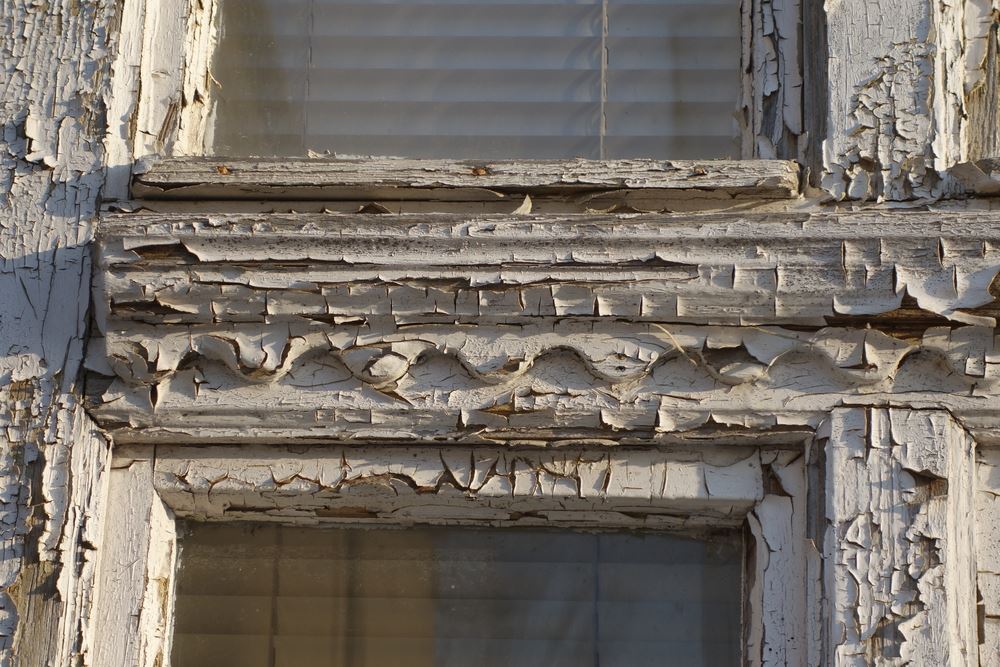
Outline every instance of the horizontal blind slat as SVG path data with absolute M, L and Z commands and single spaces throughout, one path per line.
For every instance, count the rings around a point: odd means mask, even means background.
M 494 158 L 647 157 L 702 158 L 739 156 L 734 115 L 739 87 L 739 6 L 737 1 L 611 0 L 607 3 L 606 66 L 602 66 L 603 1 L 595 0 L 528 2 L 481 0 L 402 0 L 370 2 L 335 0 L 223 0 L 222 41 L 213 72 L 222 85 L 216 96 L 215 152 L 299 155 L 307 150 L 416 157 Z

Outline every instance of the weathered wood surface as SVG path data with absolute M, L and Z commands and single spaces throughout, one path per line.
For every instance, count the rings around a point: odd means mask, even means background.
M 331 259 L 348 246 L 318 249 L 325 273 L 299 284 L 290 278 L 311 256 L 302 242 L 286 264 L 267 257 L 260 242 L 238 263 L 240 238 L 204 216 L 192 239 L 136 240 L 115 270 L 145 283 L 120 288 L 140 302 L 116 301 L 106 336 L 95 336 L 90 360 L 107 380 L 100 415 L 125 440 L 411 439 L 593 444 L 694 441 L 802 444 L 827 412 L 846 404 L 905 405 L 911 417 L 851 416 L 830 474 L 842 477 L 832 510 L 834 582 L 831 664 L 958 664 L 972 660 L 967 617 L 973 593 L 959 566 L 969 564 L 966 453 L 914 423 L 945 407 L 982 443 L 997 442 L 995 313 L 991 306 L 995 243 L 990 221 L 926 213 L 915 234 L 911 218 L 868 212 L 868 223 L 823 236 L 822 225 L 837 229 L 836 215 L 785 219 L 804 232 L 778 237 L 783 273 L 768 252 L 768 239 L 716 220 L 718 254 L 692 236 L 667 243 L 654 234 L 641 240 L 664 248 L 665 261 L 634 244 L 606 254 L 594 243 L 575 254 L 541 239 L 525 270 L 511 240 L 488 241 L 499 278 L 476 272 L 476 285 L 456 285 L 445 264 L 419 264 L 411 276 L 387 259 L 361 284 L 346 274 L 371 268 Z M 107 443 L 79 404 L 79 372 L 85 339 L 91 231 L 98 195 L 121 197 L 137 152 L 198 149 L 210 83 L 211 1 L 186 17 L 177 2 L 121 3 L 11 0 L 0 14 L 3 91 L 0 143 L 0 406 L 1 489 L 0 664 L 93 664 L 97 641 L 129 665 L 146 664 L 168 640 L 169 597 L 161 594 L 170 558 L 145 556 L 146 581 L 121 589 L 121 600 L 142 599 L 136 636 L 118 626 L 96 635 L 90 610 L 97 559 L 119 558 L 99 536 L 136 511 L 119 503 L 102 527 L 108 464 Z M 991 0 L 944 3 L 846 0 L 827 4 L 830 65 L 828 132 L 807 141 L 825 143 L 826 188 L 836 198 L 916 201 L 955 192 L 947 171 L 957 162 L 989 156 L 995 100 L 995 6 Z M 646 200 L 618 196 L 626 182 L 563 182 L 560 169 L 535 184 L 481 187 L 492 165 L 468 165 L 475 193 L 434 185 L 433 176 L 366 192 L 358 181 L 319 190 L 323 197 L 386 196 L 526 204 L 518 186 L 579 195 L 585 208 L 651 210 L 676 207 L 678 198 L 722 196 L 738 201 L 788 201 L 799 192 L 793 167 L 756 166 L 738 179 L 710 164 L 673 162 L 673 172 L 633 175 Z M 795 96 L 768 86 L 795 78 L 790 4 L 760 1 L 749 80 L 770 82 L 752 101 L 758 156 L 773 142 L 778 155 L 788 155 L 794 138 Z M 986 451 L 979 469 L 977 537 L 985 665 L 999 655 L 995 572 L 995 466 Z M 776 475 L 754 518 L 760 546 L 781 548 L 803 514 L 776 489 L 793 487 L 793 475 Z M 654 273 L 668 303 L 587 290 L 606 271 L 608 288 Z M 415 238 L 470 275 L 477 266 L 455 259 L 476 252 L 480 239 L 442 246 L 411 230 L 399 246 L 416 256 Z M 309 182 L 302 189 L 174 188 L 169 196 L 310 197 Z M 764 637 L 753 638 L 763 657 L 795 663 L 800 647 Z M 770 609 L 783 611 L 760 627 L 783 628 L 799 620 L 800 603 L 771 597 Z M 358 258 L 396 232 L 384 219 L 380 234 L 362 237 L 350 249 Z M 457 295 L 462 288 L 476 293 L 466 322 Z M 786 553 L 769 554 L 772 572 L 788 573 Z M 219 182 L 238 175 L 225 162 L 213 165 Z M 194 57 L 182 73 L 169 65 L 185 52 Z M 149 58 L 151 44 L 165 45 L 173 57 Z M 140 87 L 159 96 L 144 107 L 135 99 Z M 523 234 L 528 227 L 501 222 L 501 234 Z M 309 229 L 287 226 L 287 235 L 314 240 Z M 737 262 L 727 235 L 745 240 Z M 484 319 L 477 335 L 468 336 L 474 311 Z M 760 295 L 764 305 L 743 317 L 749 299 Z M 968 123 L 982 122 L 982 134 L 970 137 Z M 611 259 L 636 256 L 624 270 Z M 264 239 L 267 221 L 249 227 Z M 857 328 L 821 329 L 824 321 Z M 893 315 L 912 314 L 904 327 Z
M 790 459 L 796 455 L 762 452 L 742 447 L 718 447 L 710 451 L 678 448 L 667 451 L 624 449 L 610 451 L 513 449 L 503 447 L 321 446 L 293 448 L 270 445 L 246 445 L 235 454 L 232 447 L 157 446 L 155 489 L 178 516 L 199 520 L 270 520 L 309 523 L 393 521 L 397 522 L 465 523 L 500 522 L 523 525 L 567 524 L 580 526 L 684 528 L 742 525 L 747 513 L 764 498 L 763 470 L 779 458 Z
M 930 329 L 920 341 L 905 341 L 876 331 L 833 329 L 803 332 L 774 328 L 574 322 L 469 327 L 455 324 L 395 325 L 380 317 L 363 323 L 181 326 L 153 337 L 152 326 L 126 326 L 94 341 L 90 367 L 108 379 L 93 382 L 94 413 L 118 440 L 147 442 L 337 440 L 509 442 L 541 443 L 574 439 L 606 444 L 704 439 L 723 426 L 725 437 L 780 438 L 782 429 L 812 428 L 842 401 L 876 405 L 889 401 L 925 408 L 945 406 L 959 413 L 983 440 L 997 438 L 998 374 L 993 330 L 988 328 Z
M 773 160 L 728 161 L 654 160 L 485 161 L 417 160 L 391 158 L 228 158 L 176 158 L 155 160 L 139 169 L 133 184 L 133 196 L 151 199 L 232 199 L 268 197 L 314 199 L 362 198 L 366 197 L 476 201 L 549 192 L 594 194 L 626 189 L 639 190 L 646 199 L 653 199 L 661 192 L 667 202 L 672 191 L 718 191 L 731 198 L 784 199 L 798 196 L 798 166 L 793 162 Z
M 513 525 L 708 531 L 750 523 L 755 537 L 749 605 L 748 664 L 775 667 L 818 663 L 818 635 L 808 629 L 808 619 L 819 615 L 818 581 L 809 581 L 810 562 L 818 555 L 806 538 L 807 491 L 804 458 L 800 448 L 697 447 L 665 450 L 552 450 L 475 447 L 288 447 L 247 445 L 235 450 L 231 447 L 156 446 L 154 484 L 160 496 L 178 516 L 201 521 L 253 519 L 301 525 L 380 524 Z
M 117 1 L 51 0 L 43 3 L 10 0 L 0 10 L 0 490 L 0 665 L 77 665 L 91 641 L 88 618 L 99 538 L 108 445 L 80 406 L 78 385 L 87 329 L 92 228 L 104 177 L 105 106 L 113 45 L 118 38 Z
M 981 151 L 996 137 L 996 59 L 995 0 L 938 3 L 903 0 L 847 0 L 826 5 L 829 56 L 829 112 L 824 157 L 823 188 L 837 199 L 915 200 L 943 197 L 957 190 L 948 170 L 959 162 L 991 156 Z
M 699 429 L 719 426 L 765 434 L 768 429 L 813 427 L 846 398 L 859 403 L 902 401 L 916 407 L 948 407 L 964 415 L 982 437 L 995 438 L 1000 391 L 992 314 L 976 309 L 994 300 L 989 288 L 1000 267 L 995 214 L 854 213 L 837 215 L 735 216 L 402 216 L 113 216 L 102 231 L 99 323 L 104 336 L 93 339 L 89 366 L 106 379 L 95 383 L 95 415 L 123 441 L 305 440 L 557 441 L 575 437 L 610 443 L 700 438 Z M 902 327 L 896 313 L 907 296 L 925 316 Z M 879 329 L 827 327 L 841 318 Z M 950 329 L 944 317 L 984 325 Z
M 965 79 L 964 84 L 966 111 L 968 115 L 968 126 L 965 138 L 967 145 L 965 159 L 976 160 L 1000 156 L 1000 47 L 1000 0 L 969 0 L 963 4 L 964 14 L 964 50 Z
M 1000 215 L 992 213 L 875 212 L 848 213 L 552 216 L 372 215 L 110 215 L 102 223 L 103 304 L 112 318 L 156 323 L 267 322 L 283 316 L 332 317 L 392 315 L 400 322 L 470 318 L 487 322 L 567 315 L 617 317 L 650 321 L 719 324 L 797 324 L 821 326 L 837 316 L 872 316 L 899 311 L 907 299 L 928 316 L 991 327 L 996 321 L 992 310 L 975 311 L 994 302 L 990 287 L 1000 268 Z
M 834 665 L 886 665 L 890 664 L 972 666 L 979 664 L 980 647 L 974 601 L 977 595 L 975 563 L 975 458 L 973 441 L 946 411 L 843 408 L 835 410 L 825 428 L 826 480 L 825 594 L 829 600 L 828 659 Z
M 1000 448 L 993 447 L 987 448 L 979 447 L 978 452 L 976 494 L 976 559 L 979 593 L 981 597 L 978 610 L 981 620 L 980 654 L 982 667 L 1000 667 L 1000 542 L 997 538 L 997 528 L 1000 524 Z
M 89 657 L 93 665 L 155 667 L 169 664 L 169 649 L 173 623 L 173 578 L 177 559 L 176 526 L 173 514 L 158 496 L 154 488 L 154 462 L 149 452 L 123 451 L 119 447 L 110 471 L 107 510 L 115 519 L 106 523 L 101 539 L 102 557 L 100 579 L 96 582 L 93 625 L 93 643 Z
M 803 116 L 803 95 L 802 46 L 800 26 L 803 8 L 801 0 L 751 0 L 741 4 L 744 18 L 743 89 L 744 155 L 768 159 L 780 158 L 789 159 L 803 158 L 806 147 Z M 809 49 L 820 49 L 823 45 L 808 43 Z

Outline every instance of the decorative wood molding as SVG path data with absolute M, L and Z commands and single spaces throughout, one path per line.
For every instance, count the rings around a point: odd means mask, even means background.
M 737 527 L 765 495 L 764 478 L 802 455 L 798 450 L 760 450 L 746 447 L 676 448 L 668 452 L 645 449 L 558 449 L 450 446 L 285 446 L 263 445 L 195 447 L 157 446 L 154 485 L 161 498 L 179 517 L 197 520 L 257 520 L 313 523 L 364 522 L 441 523 L 496 523 L 533 526 L 560 524 L 580 526 L 663 529 Z
M 890 404 L 951 409 L 983 438 L 995 438 L 998 376 L 991 284 L 1000 267 L 1000 232 L 993 214 L 861 213 L 835 215 L 541 216 L 210 216 L 116 215 L 107 217 L 101 231 L 98 312 L 101 335 L 93 338 L 87 365 L 110 381 L 91 381 L 97 418 L 121 441 L 204 441 L 237 439 L 539 441 L 579 438 L 618 443 L 687 437 L 701 429 L 765 431 L 776 428 L 810 430 L 838 404 Z M 946 318 L 988 326 L 946 327 Z
M 101 262 L 105 283 L 100 301 L 112 305 L 112 316 L 150 322 L 268 321 L 291 315 L 340 317 L 397 313 L 401 316 L 503 322 L 549 316 L 591 316 L 706 324 L 767 324 L 826 325 L 828 318 L 883 315 L 906 309 L 906 297 L 928 316 L 993 327 L 997 321 L 991 312 L 967 312 L 995 301 L 988 288 L 1000 269 L 1000 230 L 995 213 L 941 213 L 872 211 L 847 213 L 639 215 L 400 215 L 106 215 L 102 224 Z M 227 291 L 247 310 L 244 317 L 217 312 L 226 308 Z M 338 287 L 350 288 L 349 309 L 337 311 Z M 269 312 L 253 298 L 279 297 L 272 308 Z M 391 293 L 390 288 L 409 285 L 413 294 Z

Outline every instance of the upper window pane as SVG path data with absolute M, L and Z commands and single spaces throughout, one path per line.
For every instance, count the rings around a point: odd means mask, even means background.
M 651 533 L 578 533 L 549 530 L 449 528 L 373 529 L 308 529 L 271 526 L 197 524 L 183 541 L 178 577 L 172 666 L 177 667 L 213 667 L 226 664 L 248 667 L 294 667 L 313 664 L 334 667 L 381 667 L 399 665 L 418 667 L 734 667 L 740 663 L 742 545 L 738 533 L 723 533 L 705 541 Z
M 213 153 L 249 155 L 304 155 L 311 151 L 341 154 L 450 158 L 711 158 L 740 157 L 735 114 L 739 92 L 740 0 L 234 0 L 223 0 L 219 46 L 213 68 L 217 86 Z

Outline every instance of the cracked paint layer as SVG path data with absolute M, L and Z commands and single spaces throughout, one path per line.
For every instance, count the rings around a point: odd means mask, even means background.
M 801 68 L 801 31 L 800 24 L 802 8 L 800 0 L 745 0 L 742 7 L 744 28 L 743 43 L 743 106 L 741 110 L 744 127 L 744 157 L 800 159 L 807 162 L 802 110 L 803 80 Z
M 997 145 L 996 24 L 997 6 L 993 0 L 931 2 L 842 0 L 827 4 L 830 80 L 841 84 L 830 86 L 830 135 L 824 142 L 824 174 L 821 186 L 836 199 L 896 201 L 933 199 L 962 193 L 949 170 L 968 159 L 994 157 Z
M 93 338 L 88 366 L 105 378 L 91 384 L 100 420 L 122 440 L 223 440 L 239 433 L 251 438 L 422 438 L 548 441 L 565 432 L 599 440 L 659 439 L 715 426 L 749 429 L 813 427 L 845 399 L 871 404 L 894 399 L 918 407 L 948 407 L 963 415 L 980 438 L 992 437 L 997 390 L 994 316 L 976 306 L 994 300 L 988 289 L 999 267 L 990 215 L 881 213 L 846 216 L 716 215 L 513 219 L 509 216 L 406 216 L 383 222 L 382 216 L 121 215 L 110 218 L 102 240 L 99 325 L 105 334 Z M 283 394 L 273 422 L 252 416 L 277 390 Z M 878 321 L 876 330 L 826 326 L 827 322 Z M 984 326 L 947 327 L 945 317 Z
M 974 604 L 976 583 L 973 553 L 975 541 L 974 441 L 947 413 L 884 409 L 834 411 L 826 436 L 827 475 L 826 516 L 828 524 L 824 545 L 826 594 L 831 600 L 829 654 L 836 665 L 978 665 L 979 645 Z
M 89 639 L 89 611 L 105 468 L 108 458 L 107 444 L 80 406 L 78 382 L 85 343 L 91 267 L 90 248 L 99 193 L 104 181 L 107 80 L 111 48 L 117 36 L 117 2 L 53 0 L 46 3 L 6 1 L 0 15 L 0 270 L 0 544 L 0 664 L 76 664 L 86 652 Z
M 810 550 L 806 542 L 806 478 L 802 451 L 771 447 L 676 448 L 669 451 L 574 449 L 550 450 L 485 447 L 243 446 L 235 456 L 231 447 L 159 446 L 155 447 L 154 485 L 160 497 L 178 517 L 202 521 L 249 519 L 308 525 L 383 523 L 564 526 L 698 531 L 750 521 L 756 536 L 751 565 L 754 584 L 748 596 L 754 636 L 749 638 L 750 664 L 769 665 L 804 664 L 806 654 L 817 655 L 817 638 L 806 629 Z M 149 448 L 132 447 L 123 452 L 119 466 L 149 460 Z
M 503 504 L 562 502 L 605 506 L 608 492 L 582 493 L 587 466 L 624 481 L 604 519 L 637 521 L 626 495 L 638 496 L 645 517 L 676 501 L 731 521 L 743 508 L 755 539 L 760 621 L 752 623 L 751 664 L 975 664 L 977 646 L 985 665 L 997 654 L 993 457 L 987 447 L 997 442 L 994 328 L 995 216 L 883 212 L 682 218 L 472 219 L 458 224 L 429 216 L 360 223 L 341 218 L 342 237 L 333 242 L 296 215 L 285 221 L 196 214 L 185 219 L 148 219 L 150 235 L 137 234 L 104 256 L 95 304 L 103 335 L 93 337 L 90 360 L 97 416 L 119 439 L 185 443 L 355 440 L 368 449 L 357 479 L 339 490 L 370 503 L 438 498 L 444 506 L 461 507 L 483 487 L 459 446 L 497 453 L 492 484 L 512 486 Z M 90 247 L 98 197 L 126 197 L 133 159 L 152 151 L 197 152 L 208 126 L 213 2 L 11 1 L 0 16 L 4 70 L 0 162 L 0 664 L 162 664 L 170 640 L 173 511 L 155 492 L 153 459 L 139 456 L 112 469 L 105 436 L 83 411 L 79 381 L 87 329 Z M 901 0 L 827 2 L 832 96 L 826 137 L 826 187 L 836 198 L 916 200 L 953 194 L 949 173 L 957 161 L 995 156 L 989 120 L 995 114 L 995 5 L 985 1 L 919 3 Z M 572 209 L 607 213 L 672 210 L 682 199 L 719 197 L 727 206 L 796 199 L 799 170 L 788 164 L 674 164 L 600 183 L 548 181 L 582 196 Z M 751 155 L 798 157 L 796 1 L 755 1 L 745 60 Z M 805 486 L 802 459 L 779 459 L 818 430 L 827 459 Z M 321 480 L 271 472 L 287 512 Z M 208 508 L 231 485 L 249 502 L 262 496 L 255 480 L 216 479 L 212 494 L 188 493 Z M 437 196 L 482 202 L 506 193 L 473 184 L 432 188 Z M 430 447 L 409 467 L 383 459 L 391 442 Z M 708 462 L 706 442 L 739 444 L 746 456 Z M 525 452 L 509 444 L 571 445 L 600 453 Z M 803 496 L 830 489 L 826 514 L 802 510 Z M 979 442 L 978 487 L 972 483 L 971 435 Z M 410 477 L 438 466 L 436 483 L 420 486 Z M 243 167 L 214 164 L 217 176 L 247 175 Z M 672 447 L 703 445 L 691 458 L 665 452 Z M 404 260 L 374 262 L 381 250 L 396 248 Z M 506 210 L 534 210 L 519 191 Z M 471 165 L 467 180 L 491 177 L 484 165 Z M 625 459 L 630 446 L 659 444 Z M 781 587 L 792 571 L 802 587 Z
M 991 447 L 978 449 L 976 496 L 976 555 L 978 594 L 977 607 L 981 661 L 983 667 L 1000 667 L 1000 543 L 995 536 L 995 526 L 1000 525 L 1000 449 Z

